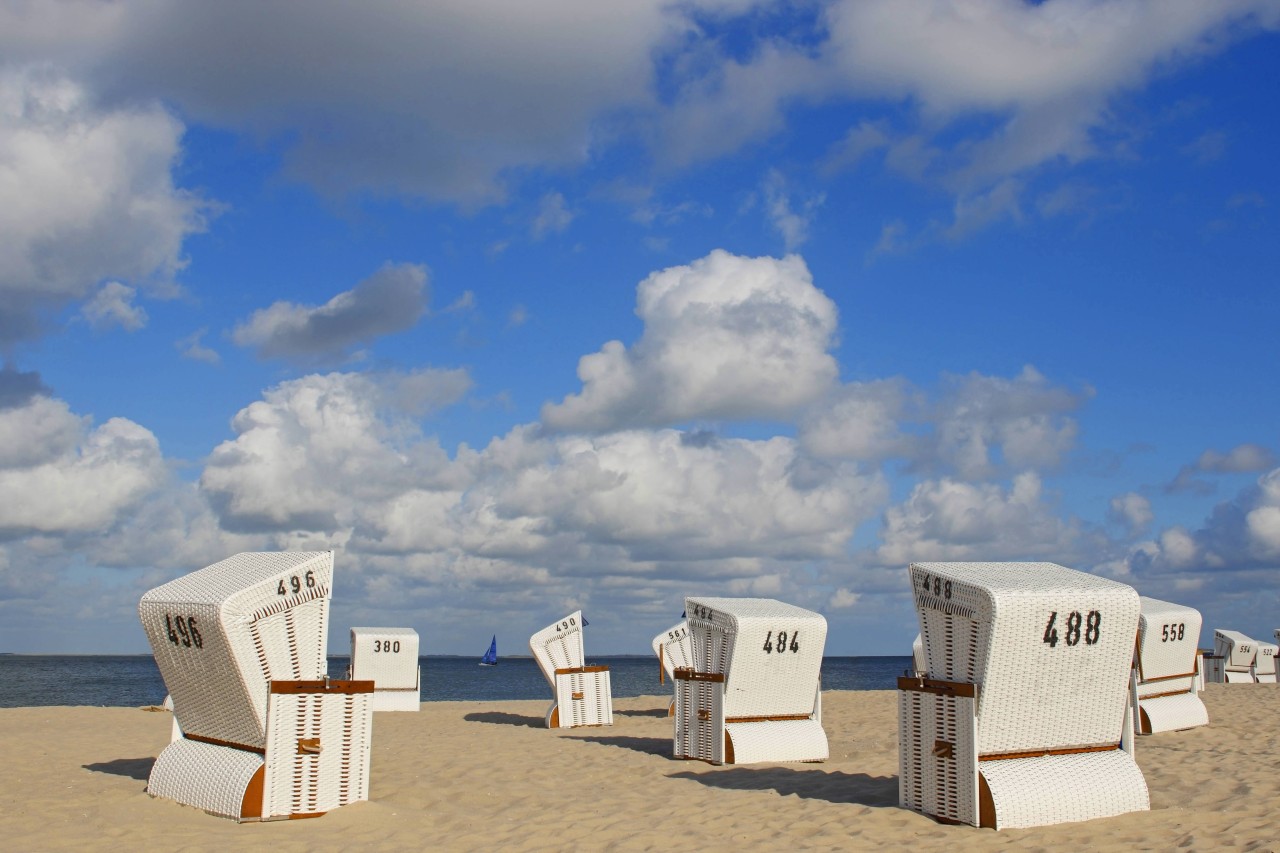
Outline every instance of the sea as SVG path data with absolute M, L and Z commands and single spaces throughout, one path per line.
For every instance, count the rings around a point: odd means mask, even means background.
M 34 655 L 0 654 L 0 707 L 51 706 L 111 706 L 138 707 L 162 704 L 167 692 L 154 660 L 150 655 Z M 551 691 L 532 657 L 501 658 L 497 667 L 480 667 L 475 657 L 421 656 L 423 701 L 503 701 L 527 699 L 551 699 Z M 822 687 L 828 690 L 879 690 L 896 688 L 896 679 L 912 664 L 909 656 L 823 658 Z M 654 656 L 593 656 L 587 663 L 609 665 L 613 697 L 667 694 L 672 686 L 659 682 L 659 663 Z M 327 660 L 330 678 L 344 678 L 349 661 L 347 656 L 333 656 Z

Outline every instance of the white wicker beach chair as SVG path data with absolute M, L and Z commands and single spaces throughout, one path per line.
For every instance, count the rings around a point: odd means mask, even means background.
M 419 652 L 419 637 L 417 632 L 408 628 L 387 628 L 353 627 L 351 631 L 351 661 L 347 675 L 349 679 L 374 681 L 375 688 L 371 704 L 373 711 L 419 711 L 421 702 Z
M 1237 631 L 1222 629 L 1216 629 L 1214 633 L 1214 654 L 1222 659 L 1221 669 L 1223 682 L 1228 683 L 1252 683 L 1256 681 L 1253 668 L 1258 646 L 1256 641 Z
M 586 666 L 583 633 L 584 622 L 581 611 L 576 611 L 533 635 L 530 640 L 530 648 L 553 692 L 555 699 L 545 715 L 548 728 L 612 725 L 612 704 L 610 674 L 607 666 Z
M 1134 719 L 1137 733 L 1146 734 L 1197 727 L 1208 724 L 1208 713 L 1197 692 L 1200 657 L 1197 646 L 1202 623 L 1201 614 L 1194 608 L 1141 596 L 1141 611 L 1135 657 L 1134 702 L 1139 710 Z
M 689 633 L 687 621 L 682 621 L 666 631 L 659 634 L 652 639 L 653 652 L 658 656 L 664 677 L 674 682 L 674 670 L 692 668 L 693 661 L 692 642 Z M 675 712 L 674 694 L 668 710 L 668 716 L 674 716 Z
M 1275 644 L 1264 642 L 1258 642 L 1254 666 L 1255 681 L 1259 683 L 1277 683 L 1277 675 L 1276 656 L 1280 648 Z
M 759 762 L 824 761 L 828 756 L 828 742 L 821 722 L 820 673 L 827 629 L 826 619 L 818 613 L 771 599 L 733 598 L 686 598 L 686 611 L 693 655 L 693 668 L 675 670 L 676 698 L 674 757 L 723 764 L 745 764 Z
M 241 553 L 148 591 L 138 609 L 159 670 L 170 693 L 182 736 L 162 750 L 151 771 L 147 792 L 237 820 L 310 817 L 368 797 L 373 683 L 327 679 L 326 636 L 333 565 L 332 552 Z
M 1004 829 L 1077 821 L 1149 809 L 1148 787 L 1132 755 L 1131 668 L 1139 617 L 1139 597 L 1132 587 L 1050 563 L 921 563 L 910 565 L 909 576 L 921 625 L 927 676 L 899 679 L 900 804 L 941 820 Z

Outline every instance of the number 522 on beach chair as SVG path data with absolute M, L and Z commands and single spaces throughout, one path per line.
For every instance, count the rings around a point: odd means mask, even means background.
M 141 599 L 138 612 L 172 702 L 181 735 L 162 751 L 149 774 L 148 793 L 241 821 L 316 816 L 334 808 L 368 798 L 373 682 L 328 680 L 326 638 L 333 569 L 333 552 L 241 553 L 148 591 Z
M 546 715 L 546 723 L 549 728 L 612 725 L 612 704 L 610 674 L 608 666 L 586 666 L 582 628 L 587 624 L 579 610 L 534 634 L 530 639 L 530 648 L 555 697 Z
M 820 614 L 772 599 L 687 597 L 686 614 L 692 645 L 692 667 L 674 670 L 676 694 L 674 757 L 705 760 L 717 764 L 743 764 L 759 762 L 822 761 L 828 757 L 828 742 L 821 723 L 820 672 L 827 628 L 826 620 Z
M 1132 755 L 1131 669 L 1140 608 L 1137 592 L 1127 585 L 1049 563 L 916 563 L 907 570 L 920 622 L 926 671 L 923 677 L 899 678 L 900 805 L 945 821 L 1001 828 L 1021 828 L 1084 820 L 1149 809 L 1148 787 Z

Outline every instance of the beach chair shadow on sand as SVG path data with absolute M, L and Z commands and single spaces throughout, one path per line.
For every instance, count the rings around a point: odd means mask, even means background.
M 572 739 L 625 749 L 637 752 L 669 758 L 670 756 L 671 741 L 667 738 L 642 737 L 638 736 L 577 736 Z
M 240 821 L 318 816 L 336 807 L 368 799 L 373 682 L 328 680 L 326 640 L 333 567 L 333 552 L 240 553 L 149 591 L 140 602 L 139 613 L 161 675 L 172 698 L 175 718 L 182 734 L 162 751 L 148 776 L 148 793 Z
M 687 623 L 692 645 L 693 667 L 674 670 L 676 693 L 674 757 L 723 764 L 826 761 L 830 749 L 821 721 L 820 671 L 828 624 L 821 614 L 768 598 L 686 598 Z
M 803 799 L 813 799 L 839 804 L 852 804 L 876 807 L 898 807 L 898 780 L 894 777 L 881 777 L 815 768 L 805 769 L 790 767 L 752 767 L 699 772 L 686 771 L 668 774 L 668 778 L 694 781 L 710 787 L 732 790 L 774 790 L 781 796 L 795 795 Z
M 899 678 L 899 797 L 901 805 L 943 821 L 996 828 L 1023 828 L 1106 817 L 1150 809 L 1147 784 L 1134 758 L 1130 678 L 1140 610 L 1138 593 L 1127 585 L 1050 563 L 916 563 L 907 569 L 921 626 L 926 672 L 921 676 Z
M 125 777 L 145 782 L 149 777 L 156 760 L 153 756 L 133 759 L 116 759 L 111 761 L 82 765 L 83 769 L 95 772 Z
M 464 716 L 464 721 L 536 728 L 544 728 L 546 724 L 543 718 L 521 715 L 505 712 L 472 712 Z
M 583 636 L 584 621 L 581 611 L 575 611 L 530 637 L 530 648 L 554 695 L 554 700 L 545 717 L 546 727 L 553 728 L 612 725 L 612 700 L 610 675 L 608 666 L 586 666 Z

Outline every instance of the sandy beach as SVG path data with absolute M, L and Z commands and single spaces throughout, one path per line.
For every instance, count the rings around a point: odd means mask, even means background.
M 826 764 L 726 766 L 672 760 L 666 696 L 617 699 L 614 727 L 550 731 L 542 728 L 543 701 L 425 703 L 421 713 L 377 713 L 370 800 L 309 820 L 242 825 L 145 794 L 146 779 L 154 758 L 169 740 L 170 714 L 133 708 L 0 708 L 0 735 L 6 766 L 0 786 L 0 837 L 9 851 L 136 849 L 173 851 L 226 849 L 265 850 L 564 850 L 1014 849 L 1019 850 L 1280 850 L 1280 737 L 1277 725 L 1280 685 L 1209 685 L 1204 697 L 1212 723 L 1205 728 L 1141 738 L 1136 753 L 1151 792 L 1152 811 L 1076 824 L 1003 832 L 945 825 L 897 807 L 896 699 L 894 691 L 824 692 L 824 720 L 832 755 Z

